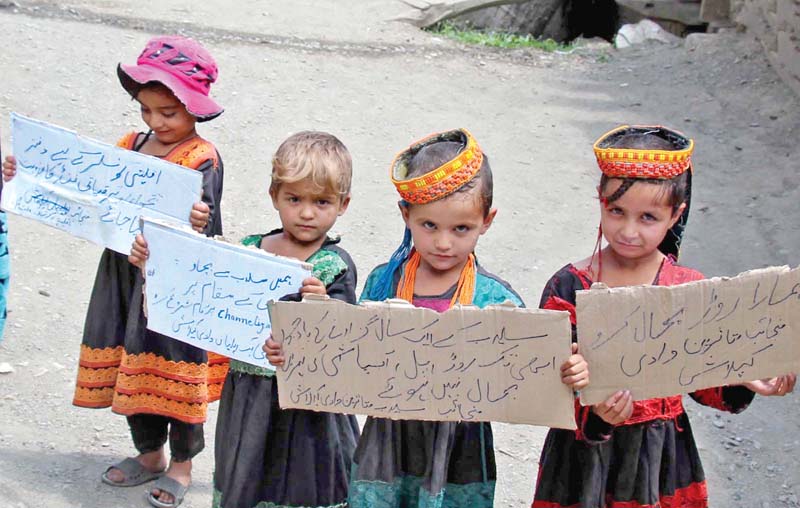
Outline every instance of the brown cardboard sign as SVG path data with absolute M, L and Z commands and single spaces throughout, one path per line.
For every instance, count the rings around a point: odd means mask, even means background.
M 270 308 L 274 339 L 283 344 L 285 364 L 277 370 L 281 407 L 366 415 L 386 418 L 443 421 L 497 421 L 575 429 L 573 392 L 560 381 L 560 366 L 570 354 L 570 325 L 567 313 L 501 306 L 480 309 L 476 307 L 456 307 L 444 313 L 416 307 L 398 300 L 356 306 L 325 299 L 307 299 L 300 303 L 277 302 Z
M 593 289 L 577 292 L 577 317 L 580 351 L 588 362 L 591 375 L 590 387 L 581 391 L 581 403 L 586 405 L 599 403 L 618 390 L 629 389 L 636 400 L 687 393 L 699 389 L 733 384 L 800 371 L 800 269 L 790 270 L 787 266 L 748 271 L 734 278 L 714 278 L 671 287 L 647 286 Z

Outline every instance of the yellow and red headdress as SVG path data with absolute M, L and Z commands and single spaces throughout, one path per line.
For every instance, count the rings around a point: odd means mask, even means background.
M 390 168 L 392 181 L 403 200 L 412 204 L 420 204 L 429 203 L 445 197 L 453 193 L 476 176 L 480 169 L 483 161 L 483 154 L 474 137 L 464 128 L 430 135 L 414 143 L 396 156 Z M 453 159 L 425 174 L 407 179 L 409 162 L 420 150 L 429 145 L 440 142 L 453 142 L 462 143 L 463 149 Z
M 622 126 L 609 131 L 598 139 L 593 146 L 595 155 L 601 171 L 608 177 L 617 178 L 670 179 L 692 168 L 691 159 L 694 146 L 694 142 L 679 132 L 671 130 L 661 126 Z M 670 143 L 675 148 L 667 150 L 619 148 L 614 147 L 616 141 L 623 137 L 632 134 L 649 134 L 657 136 Z

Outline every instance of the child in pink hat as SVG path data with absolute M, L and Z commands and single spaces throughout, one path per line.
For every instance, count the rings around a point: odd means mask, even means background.
M 125 459 L 107 469 L 102 475 L 102 482 L 115 486 L 133 486 L 157 479 L 147 498 L 151 505 L 162 508 L 179 506 L 191 482 L 191 459 L 204 448 L 203 428 L 208 403 L 219 399 L 228 366 L 226 359 L 148 330 L 142 303 L 142 273 L 123 255 L 107 249 L 102 254 L 85 322 L 74 402 L 77 406 L 93 408 L 111 407 L 114 412 L 127 416 L 137 456 Z M 210 236 L 222 234 L 220 206 L 223 177 L 222 161 L 214 145 L 197 135 L 196 124 L 219 116 L 224 110 L 209 96 L 210 86 L 217 79 L 218 69 L 211 55 L 196 41 L 178 36 L 160 36 L 150 40 L 134 65 L 119 65 L 117 71 L 122 87 L 140 104 L 142 119 L 149 128 L 148 132 L 130 132 L 120 139 L 118 146 L 161 158 L 200 171 L 203 175 L 203 201 L 194 205 L 189 219 L 195 229 Z M 14 156 L 7 156 L 3 165 L 4 178 L 9 181 L 17 171 Z M 168 441 L 170 450 L 169 462 L 163 448 Z

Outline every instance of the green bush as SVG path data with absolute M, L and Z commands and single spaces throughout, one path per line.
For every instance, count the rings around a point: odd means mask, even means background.
M 536 48 L 547 52 L 562 51 L 569 51 L 573 48 L 571 44 L 563 44 L 550 39 L 541 40 L 529 35 L 521 35 L 503 32 L 485 31 L 473 29 L 463 29 L 449 22 L 441 22 L 427 29 L 429 32 L 464 43 L 509 49 L 528 47 Z

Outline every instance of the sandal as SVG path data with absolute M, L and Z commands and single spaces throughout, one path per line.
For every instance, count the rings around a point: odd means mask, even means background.
M 157 508 L 177 508 L 182 502 L 185 495 L 189 488 L 189 486 L 185 486 L 176 480 L 167 476 L 161 476 L 152 487 L 150 492 L 148 492 L 147 497 L 148 502 L 153 506 Z M 152 494 L 152 489 L 157 489 L 162 492 L 166 492 L 172 496 L 174 500 L 172 503 L 164 503 Z
M 147 470 L 139 461 L 129 457 L 116 464 L 109 467 L 101 476 L 102 483 L 117 487 L 130 487 L 140 485 L 156 479 L 162 476 L 165 471 L 153 472 Z M 115 482 L 108 477 L 108 472 L 115 468 L 119 470 L 124 474 L 124 480 L 120 482 Z

